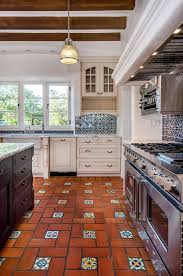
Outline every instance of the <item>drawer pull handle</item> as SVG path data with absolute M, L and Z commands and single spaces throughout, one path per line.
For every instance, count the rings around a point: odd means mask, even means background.
M 112 167 L 112 165 L 107 165 L 107 167 Z
M 24 156 L 20 159 L 24 161 L 25 160 L 27 156 Z
M 106 140 L 109 142 L 112 142 L 112 140 L 110 139 Z
M 4 173 L 4 169 L 1 169 L 0 175 L 3 175 Z
M 21 186 L 25 186 L 25 181 L 21 183 Z
M 60 141 L 66 141 L 66 139 L 62 138 L 64 139 L 60 139 Z
M 107 151 L 107 153 L 112 153 L 112 151 Z
M 21 173 L 24 173 L 25 172 L 25 168 L 21 170 Z
M 85 167 L 89 168 L 90 167 L 92 166 L 90 165 L 85 165 Z
M 85 141 L 85 143 L 92 143 L 90 142 L 92 141 L 89 140 Z
M 91 152 L 91 150 L 85 150 L 85 152 Z

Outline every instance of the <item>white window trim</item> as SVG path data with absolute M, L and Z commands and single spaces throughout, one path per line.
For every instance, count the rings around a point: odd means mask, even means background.
M 70 82 L 55 82 L 51 81 L 53 82 L 47 82 L 46 85 L 46 94 L 45 101 L 46 99 L 45 112 L 45 130 L 48 131 L 54 131 L 63 130 L 68 131 L 73 130 L 72 125 L 72 92 L 71 86 Z M 48 95 L 49 89 L 49 85 L 53 85 L 51 84 L 58 85 L 68 85 L 70 92 L 69 90 L 70 101 L 69 108 L 68 112 L 70 116 L 70 125 L 66 126 L 50 126 L 49 123 L 49 93 Z
M 4 131 L 9 130 L 9 131 L 16 130 L 14 131 L 20 130 L 20 116 L 21 118 L 20 111 L 20 82 L 18 81 L 0 81 L 0 84 L 7 85 L 18 85 L 18 106 L 17 110 L 18 116 L 18 122 L 17 126 L 0 126 L 0 131 Z

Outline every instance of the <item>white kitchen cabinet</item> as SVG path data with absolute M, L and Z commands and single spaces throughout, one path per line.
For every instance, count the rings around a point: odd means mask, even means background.
M 50 172 L 76 172 L 76 138 L 69 138 L 66 137 L 62 138 L 50 138 Z
M 118 137 L 104 137 L 84 138 L 80 137 L 82 138 L 77 138 L 77 171 L 78 175 L 120 175 L 120 161 L 121 153 L 120 155 L 121 143 L 121 139 Z
M 105 62 L 107 63 L 83 63 L 82 66 L 82 96 L 85 97 L 116 97 L 117 95 L 117 88 L 114 84 L 112 77 L 113 70 L 115 66 L 115 63 L 109 63 Z

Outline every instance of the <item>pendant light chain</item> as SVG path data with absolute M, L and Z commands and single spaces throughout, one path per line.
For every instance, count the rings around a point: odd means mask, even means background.
M 68 0 L 68 38 L 70 38 L 70 0 Z

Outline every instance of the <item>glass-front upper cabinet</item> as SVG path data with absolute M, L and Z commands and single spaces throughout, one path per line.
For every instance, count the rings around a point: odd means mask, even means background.
M 102 63 L 83 63 L 82 66 L 82 95 L 90 97 L 90 96 L 97 97 L 101 96 L 108 97 L 116 96 L 117 94 L 117 90 L 113 82 L 112 75 L 115 64 Z
M 94 63 L 89 63 L 91 64 L 83 64 L 82 69 L 82 90 L 83 96 L 97 96 L 99 92 L 99 65 Z

